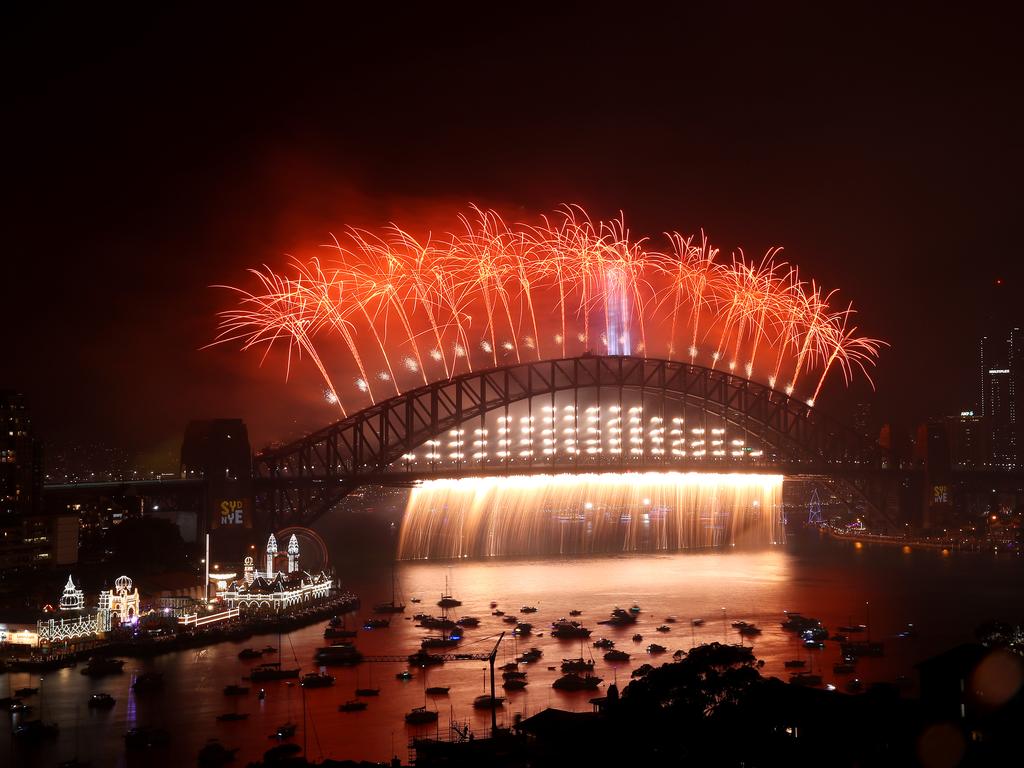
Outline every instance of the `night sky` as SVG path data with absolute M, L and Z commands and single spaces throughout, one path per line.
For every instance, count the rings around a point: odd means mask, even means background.
M 240 416 L 249 423 L 255 447 L 321 426 L 334 418 L 306 365 L 286 385 L 282 369 L 228 347 L 200 350 L 216 333 L 215 311 L 228 303 L 210 284 L 241 281 L 245 266 L 283 264 L 287 254 L 306 254 L 348 225 L 378 227 L 393 219 L 415 230 L 446 230 L 470 202 L 498 208 L 511 220 L 532 219 L 564 202 L 580 202 L 596 217 L 624 213 L 633 232 L 706 231 L 726 255 L 737 246 L 757 256 L 776 244 L 802 271 L 856 303 L 862 332 L 890 341 L 876 371 L 878 417 L 904 425 L 976 404 L 977 336 L 999 277 L 1007 307 L 1021 303 L 1022 57 L 1015 18 L 974 19 L 888 10 L 846 17 L 811 7 L 784 17 L 771 10 L 658 16 L 590 5 L 558 12 L 517 3 L 489 16 L 473 5 L 441 16 L 434 3 L 412 10 L 390 3 L 372 17 L 310 11 L 285 15 L 241 5 L 215 12 L 199 6 L 156 12 L 54 12 L 6 21 L 6 213 L 3 293 L 6 318 L 0 384 L 28 392 L 41 436 L 50 441 L 100 441 L 144 452 L 177 447 L 190 417 Z M 862 384 L 846 395 L 834 388 L 821 401 L 837 411 L 869 392 Z

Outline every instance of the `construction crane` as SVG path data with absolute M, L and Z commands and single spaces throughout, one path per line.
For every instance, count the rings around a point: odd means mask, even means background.
M 487 661 L 489 665 L 490 678 L 491 716 L 492 733 L 496 730 L 495 663 L 499 646 L 506 633 L 502 630 L 492 650 L 487 653 L 464 653 L 460 652 L 443 654 L 430 654 L 433 660 L 441 660 L 445 662 L 472 661 Z M 372 656 L 363 656 L 360 661 L 374 663 L 408 663 L 411 655 L 374 655 Z

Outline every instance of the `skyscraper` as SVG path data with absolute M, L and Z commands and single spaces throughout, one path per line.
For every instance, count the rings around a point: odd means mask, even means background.
M 9 390 L 0 390 L 0 572 L 56 564 L 62 565 L 76 562 L 78 552 L 78 515 L 53 515 L 43 514 L 43 475 L 41 443 L 34 437 L 27 400 L 23 394 Z
M 1022 444 L 1016 397 L 1022 390 L 1016 379 L 1024 373 L 1024 333 L 1019 327 L 1011 327 L 1002 331 L 997 331 L 983 336 L 980 341 L 981 415 L 986 422 L 989 433 L 989 462 L 991 466 L 1009 469 L 1017 467 L 1020 463 L 1018 453 Z

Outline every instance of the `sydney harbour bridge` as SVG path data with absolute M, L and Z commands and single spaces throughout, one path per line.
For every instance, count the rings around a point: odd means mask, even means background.
M 274 525 L 309 524 L 330 510 L 352 489 L 369 484 L 411 485 L 427 479 L 562 473 L 648 472 L 769 473 L 841 484 L 858 498 L 874 523 L 896 523 L 895 492 L 899 476 L 886 453 L 822 411 L 779 391 L 737 375 L 684 362 L 635 357 L 588 355 L 509 365 L 464 374 L 413 389 L 369 407 L 293 443 L 258 453 L 252 466 L 258 501 Z
M 89 488 L 100 493 L 118 485 L 125 492 L 192 495 L 200 506 L 213 510 L 199 526 L 209 529 L 223 498 L 249 496 L 256 515 L 246 523 L 260 531 L 309 526 L 332 512 L 349 493 L 364 486 L 416 487 L 425 481 L 479 477 L 498 478 L 545 475 L 600 475 L 608 473 L 688 473 L 743 476 L 770 475 L 817 484 L 848 500 L 868 526 L 880 530 L 902 528 L 899 489 L 909 473 L 896 467 L 887 452 L 815 406 L 727 370 L 717 370 L 685 362 L 628 356 L 586 354 L 575 357 L 511 364 L 466 373 L 418 387 L 365 408 L 296 441 L 254 453 L 249 477 L 190 474 L 172 481 L 92 484 Z M 50 493 L 67 493 L 72 486 L 51 486 Z

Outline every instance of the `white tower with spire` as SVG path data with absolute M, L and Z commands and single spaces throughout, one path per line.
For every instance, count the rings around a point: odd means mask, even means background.
M 266 577 L 269 579 L 273 578 L 275 572 L 274 569 L 274 558 L 278 551 L 277 541 L 275 536 L 272 532 L 269 537 L 266 549 Z
M 288 572 L 291 573 L 298 571 L 299 544 L 296 535 L 292 534 L 289 540 L 287 549 L 288 561 Z
M 84 608 L 84 592 L 75 586 L 70 574 L 60 600 L 60 608 L 63 610 L 80 610 Z

